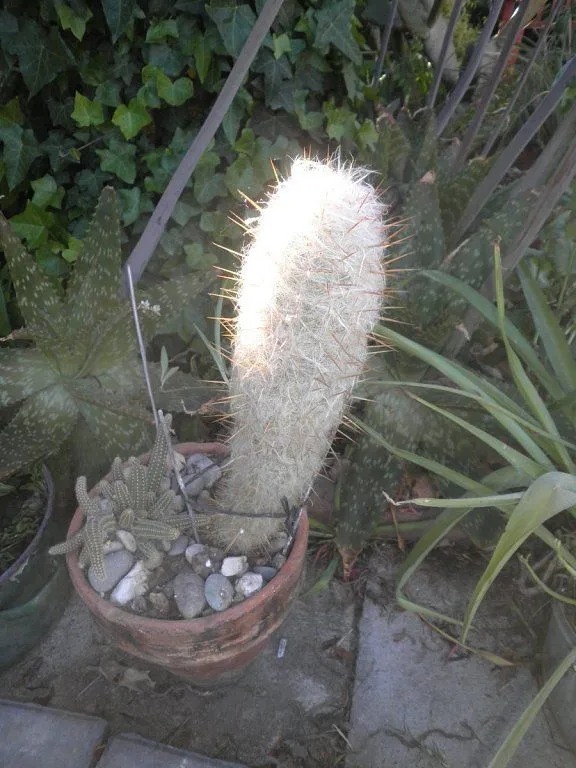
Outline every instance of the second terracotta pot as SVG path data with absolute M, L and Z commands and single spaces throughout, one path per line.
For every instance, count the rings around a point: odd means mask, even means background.
M 263 649 L 273 632 L 280 626 L 297 594 L 304 567 L 308 535 L 308 519 L 304 511 L 289 558 L 274 579 L 255 595 L 225 611 L 198 619 L 166 620 L 148 618 L 124 610 L 102 598 L 92 589 L 78 563 L 76 551 L 67 555 L 68 568 L 74 587 L 102 630 L 121 650 L 152 664 L 161 666 L 200 685 L 211 685 L 232 679 L 240 671 Z M 175 446 L 175 450 L 187 456 L 197 453 L 223 456 L 227 450 L 221 443 L 202 444 L 185 443 Z M 81 510 L 77 509 L 69 527 L 68 538 L 83 526 L 84 518 Z M 145 464 L 147 455 L 141 458 Z

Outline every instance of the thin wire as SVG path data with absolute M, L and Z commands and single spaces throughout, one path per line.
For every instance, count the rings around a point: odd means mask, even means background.
M 136 331 L 143 370 L 150 402 L 154 416 L 156 427 L 158 430 L 159 422 L 146 358 L 146 351 L 140 325 L 138 314 L 132 274 L 130 266 L 127 266 L 126 271 L 129 289 L 129 294 L 134 323 Z

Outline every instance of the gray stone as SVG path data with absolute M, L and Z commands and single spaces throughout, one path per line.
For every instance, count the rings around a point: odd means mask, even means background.
M 135 538 L 133 534 L 128 531 L 124 530 L 118 530 L 116 533 L 117 538 L 122 544 L 126 550 L 132 553 L 136 552 L 137 547 L 137 543 Z
M 104 555 L 119 551 L 124 549 L 124 548 L 121 542 L 117 540 L 109 540 L 104 543 L 103 547 L 103 551 Z
M 168 616 L 170 604 L 168 597 L 162 592 L 151 592 L 148 596 L 148 600 L 155 611 L 162 617 Z
M 197 543 L 193 543 L 186 547 L 185 554 L 186 560 L 190 563 L 192 558 L 198 554 L 203 553 L 207 551 L 207 547 L 205 545 Z
M 220 571 L 223 576 L 232 577 L 240 576 L 248 570 L 248 561 L 246 556 L 231 556 L 223 559 Z
M 476 654 L 449 656 L 450 645 L 415 613 L 395 610 L 393 601 L 395 572 L 380 560 L 380 579 L 368 584 L 360 626 L 359 649 L 348 739 L 352 750 L 346 761 L 347 768 L 381 768 L 384 755 L 386 768 L 439 768 L 485 768 L 538 690 L 529 670 L 520 666 L 498 667 Z M 467 561 L 454 559 L 448 568 L 438 555 L 438 564 L 430 557 L 423 568 L 411 578 L 410 596 L 417 603 L 431 606 L 450 616 L 462 616 L 466 601 L 482 571 Z M 469 641 L 472 646 L 505 655 L 524 656 L 525 628 L 510 609 L 500 581 L 500 588 L 489 591 L 475 622 L 475 630 Z M 574 761 L 542 713 L 530 728 L 509 764 L 509 768 L 574 768 Z M 379 571 L 373 560 L 372 571 Z
M 189 541 L 188 537 L 184 535 L 180 535 L 176 540 L 172 542 L 169 550 L 168 551 L 168 555 L 171 557 L 179 555 L 184 554 L 188 545 Z
M 130 734 L 122 734 L 110 743 L 98 764 L 98 768 L 152 768 L 204 768 L 246 768 L 236 763 L 231 763 L 213 759 L 194 753 L 146 740 L 139 736 Z
M 190 570 L 185 570 L 178 574 L 174 580 L 174 597 L 179 610 L 183 617 L 187 619 L 195 618 L 201 614 L 206 604 L 205 591 L 205 585 L 202 578 Z
M 146 566 L 140 559 L 122 580 L 117 584 L 110 597 L 110 601 L 120 606 L 126 605 L 132 601 L 136 597 L 142 596 L 146 593 L 148 580 L 151 572 Z
M 234 588 L 229 580 L 221 574 L 212 574 L 207 579 L 205 585 L 205 594 L 208 604 L 216 611 L 222 611 L 228 608 L 232 602 L 234 594 Z
M 265 582 L 269 582 L 275 577 L 277 573 L 277 569 L 273 567 L 264 565 L 258 565 L 253 568 L 253 572 L 260 574 L 263 578 Z
M 186 473 L 182 478 L 187 491 L 188 495 L 192 497 L 197 496 L 204 490 L 211 488 L 221 477 L 221 468 L 208 457 L 202 454 L 195 454 L 187 458 Z
M 90 566 L 87 573 L 88 581 L 96 592 L 101 593 L 106 593 L 115 587 L 118 583 L 130 570 L 134 563 L 134 559 L 133 555 L 123 549 L 109 553 L 104 556 L 104 560 L 106 575 L 105 579 L 100 579 L 94 571 L 94 567 Z
M 282 568 L 286 561 L 286 557 L 279 553 L 275 555 L 274 556 L 271 561 L 272 565 L 278 570 Z
M 251 572 L 247 572 L 238 579 L 235 585 L 235 589 L 236 593 L 244 598 L 248 598 L 262 589 L 264 583 L 263 576 L 260 574 Z
M 31 704 L 22 704 L 0 699 L 0 766 L 6 768 L 86 768 L 92 766 L 94 751 L 104 737 L 108 724 L 100 718 L 83 715 L 79 715 Z
M 204 579 L 206 579 L 210 574 L 219 572 L 222 561 L 216 557 L 213 556 L 211 549 L 207 548 L 204 551 L 196 554 L 190 558 L 188 560 L 194 572 Z

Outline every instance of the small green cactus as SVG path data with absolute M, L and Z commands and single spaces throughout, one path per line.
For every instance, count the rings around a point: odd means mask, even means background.
M 160 554 L 156 545 L 158 541 L 174 541 L 189 524 L 189 518 L 176 512 L 176 494 L 171 490 L 163 490 L 163 481 L 166 475 L 166 464 L 168 453 L 168 441 L 161 424 L 157 431 L 155 442 L 147 465 L 143 465 L 136 458 L 131 458 L 127 467 L 123 468 L 119 457 L 114 460 L 111 471 L 112 481 L 104 480 L 99 484 L 100 498 L 88 494 L 85 476 L 78 478 L 75 489 L 78 503 L 86 518 L 85 527 L 71 538 L 49 549 L 51 555 L 63 554 L 80 548 L 79 561 L 82 566 L 92 565 L 99 578 L 106 577 L 103 551 L 106 540 L 122 529 L 133 535 L 139 552 L 143 555 L 148 566 L 152 568 L 159 564 Z M 168 415 L 165 419 L 168 426 L 170 419 Z

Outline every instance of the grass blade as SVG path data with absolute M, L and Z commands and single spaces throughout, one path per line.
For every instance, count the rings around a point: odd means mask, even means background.
M 526 733 L 555 687 L 576 662 L 576 648 L 573 648 L 559 664 L 511 730 L 506 739 L 490 763 L 488 768 L 506 768 Z
M 315 583 L 302 597 L 305 598 L 321 592 L 326 588 L 333 577 L 340 561 L 339 557 L 335 556 L 330 562 L 319 578 Z
M 521 264 L 519 271 L 522 288 L 533 318 L 534 324 L 541 338 L 544 350 L 557 377 L 566 393 L 576 390 L 576 363 L 569 345 L 540 287 L 536 281 L 529 273 L 525 266 Z
M 557 382 L 543 364 L 530 343 L 509 319 L 505 317 L 505 328 L 506 334 L 511 344 L 517 353 L 538 379 L 541 384 L 552 397 L 559 399 L 564 396 L 564 392 Z M 463 281 L 444 272 L 436 270 L 423 270 L 420 274 L 440 284 L 450 288 L 464 298 L 492 325 L 497 328 L 499 327 L 498 311 L 494 304 L 473 288 Z
M 489 563 L 478 583 L 469 602 L 463 624 L 461 639 L 465 642 L 473 620 L 480 605 L 487 591 L 506 564 L 528 537 L 540 526 L 552 517 L 576 505 L 576 477 L 566 473 L 549 472 L 536 479 L 528 489 L 512 513 L 505 530 L 500 539 Z
M 499 244 L 495 243 L 494 248 L 495 270 L 495 287 L 500 329 L 504 343 L 510 369 L 517 388 L 524 399 L 528 407 L 545 429 L 556 437 L 560 437 L 555 423 L 535 387 L 526 374 L 518 357 L 512 348 L 507 336 L 505 322 L 504 291 L 503 287 L 502 268 Z M 553 442 L 548 445 L 550 452 L 554 455 L 557 465 L 562 465 L 567 472 L 574 472 L 575 468 L 566 449 L 562 445 Z

